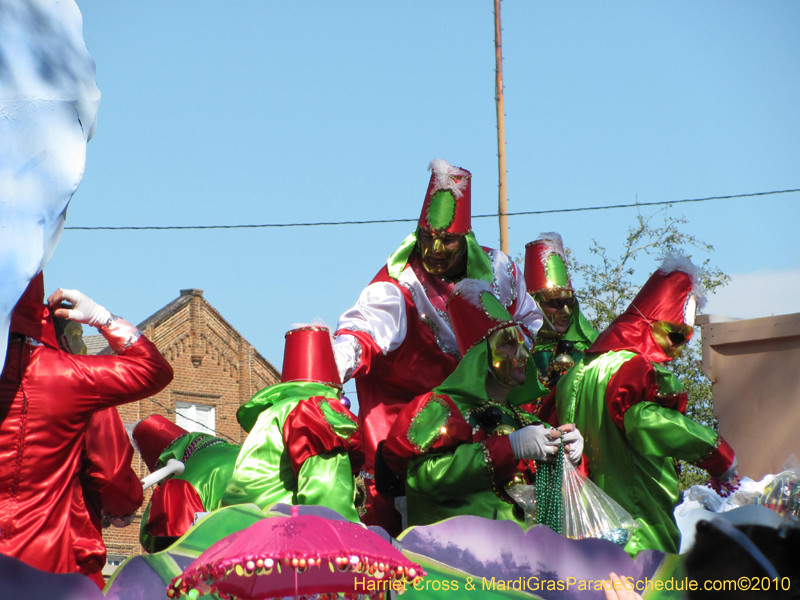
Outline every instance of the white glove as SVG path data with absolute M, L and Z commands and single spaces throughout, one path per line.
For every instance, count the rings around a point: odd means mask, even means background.
M 102 306 L 96 303 L 90 298 L 77 290 L 63 289 L 58 289 L 48 300 L 51 306 L 58 306 L 62 300 L 66 300 L 74 305 L 72 309 L 57 308 L 55 312 L 56 316 L 67 318 L 71 320 L 98 328 L 108 323 L 112 316 L 110 312 Z
M 170 458 L 165 466 L 153 472 L 141 480 L 142 485 L 144 490 L 166 479 L 174 474 L 180 474 L 184 472 L 185 464 L 177 459 Z
M 540 425 L 530 425 L 511 433 L 509 437 L 515 459 L 542 460 L 547 460 L 551 458 L 556 454 L 561 442 L 560 437 L 552 437 L 550 429 Z
M 568 455 L 569 455 L 569 459 L 573 465 L 577 465 L 580 461 L 582 456 L 584 445 L 584 440 L 582 435 L 578 429 L 574 428 L 572 431 L 566 432 L 562 432 L 562 443 L 569 446 Z

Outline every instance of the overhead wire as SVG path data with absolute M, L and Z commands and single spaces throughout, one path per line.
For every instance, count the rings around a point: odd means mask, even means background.
M 356 225 L 409 222 L 415 222 L 415 219 L 397 219 L 354 221 L 302 223 L 273 224 L 225 225 L 195 226 L 125 226 L 117 227 L 107 226 L 91 227 L 71 226 L 64 229 L 79 230 L 185 230 L 208 229 L 228 229 L 321 226 Z M 753 193 L 666 201 L 648 202 L 637 202 L 633 204 L 624 204 L 601 206 L 541 210 L 504 213 L 508 216 L 518 216 L 576 212 L 667 205 L 728 199 L 746 198 L 800 192 L 800 188 L 774 191 Z M 236 443 L 230 436 L 210 428 L 206 424 L 191 418 L 150 398 L 150 401 L 169 412 L 180 416 L 188 421 L 194 422 L 211 431 L 216 435 L 225 437 Z M 471 218 L 485 218 L 498 217 L 499 213 L 474 215 Z M 357 397 L 357 393 L 353 391 L 347 392 Z
M 68 230 L 185 230 L 269 228 L 331 226 L 379 224 L 417 222 L 417 218 L 368 220 L 358 221 L 314 222 L 224 225 L 161 226 L 70 226 L 64 228 Z M 701 202 L 730 199 L 747 198 L 800 192 L 800 188 L 764 192 L 674 200 L 649 202 L 638 202 L 631 204 L 619 204 L 615 205 L 552 209 L 503 213 L 506 216 L 513 216 L 536 215 L 579 212 L 641 207 L 648 206 L 658 206 Z M 473 219 L 498 217 L 501 213 L 472 215 Z
M 206 424 L 191 418 L 181 413 L 174 409 L 168 407 L 160 403 L 152 398 L 147 398 L 152 402 L 167 411 L 167 413 L 173 413 L 178 416 L 182 417 L 182 418 L 200 425 L 207 430 L 212 431 L 216 437 L 221 436 L 227 438 L 236 444 L 240 443 L 227 435 L 214 429 L 209 427 Z

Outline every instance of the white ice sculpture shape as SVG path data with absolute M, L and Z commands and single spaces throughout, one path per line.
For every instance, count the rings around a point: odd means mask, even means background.
M 86 156 L 86 144 L 94 133 L 100 94 L 95 82 L 95 64 L 83 41 L 81 13 L 73 0 L 0 0 L 0 366 L 5 360 L 11 313 L 30 280 L 45 266 L 59 241 L 65 220 L 67 207 L 83 176 Z

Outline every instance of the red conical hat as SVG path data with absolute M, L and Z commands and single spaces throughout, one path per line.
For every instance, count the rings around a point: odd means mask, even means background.
M 686 314 L 687 302 L 694 287 L 691 276 L 679 269 L 668 273 L 658 269 L 648 280 L 631 303 L 626 312 L 643 316 L 651 322 L 662 321 L 667 321 L 671 323 L 694 325 L 694 314 Z
M 566 257 L 564 252 L 562 238 L 558 233 L 553 232 L 540 234 L 540 238 L 526 245 L 524 273 L 527 290 L 531 295 L 544 291 L 574 290 L 573 289 L 566 266 Z
M 300 327 L 289 331 L 285 336 L 285 347 L 281 383 L 297 381 L 316 382 L 339 388 L 342 386 L 332 348 L 330 330 L 326 327 L 312 325 Z
M 432 172 L 424 203 L 418 223 L 419 227 L 440 233 L 465 234 L 471 232 L 471 172 L 452 166 L 444 159 L 434 159 L 429 165 L 428 169 Z
M 155 469 L 160 455 L 179 438 L 190 433 L 161 415 L 157 414 L 146 418 L 138 423 L 133 430 L 132 436 L 148 468 L 152 473 Z
M 660 268 L 650 277 L 626 310 L 605 330 L 600 334 L 588 351 L 590 353 L 626 350 L 645 355 L 653 362 L 665 362 L 670 360 L 656 342 L 651 333 L 651 324 L 660 321 L 694 326 L 695 311 L 704 307 L 706 302 L 705 291 L 700 281 L 700 271 L 682 252 L 672 252 L 665 257 Z
M 466 279 L 456 284 L 454 291 L 447 304 L 448 313 L 460 352 L 462 357 L 473 347 L 490 336 L 493 332 L 509 327 L 513 327 L 517 325 L 512 316 L 494 295 L 489 284 L 483 280 Z
M 10 328 L 10 332 L 24 335 L 43 343 L 53 348 L 58 348 L 52 317 L 50 311 L 44 303 L 44 294 L 43 273 L 39 272 L 30 282 L 17 304 L 12 314 Z

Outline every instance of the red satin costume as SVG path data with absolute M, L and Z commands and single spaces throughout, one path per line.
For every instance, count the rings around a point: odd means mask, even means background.
M 395 419 L 410 401 L 440 384 L 454 371 L 459 362 L 458 353 L 444 349 L 438 335 L 449 335 L 455 349 L 455 339 L 450 329 L 429 324 L 427 316 L 418 305 L 422 302 L 430 302 L 431 310 L 446 314 L 445 307 L 446 300 L 452 293 L 455 284 L 425 272 L 419 254 L 415 251 L 410 257 L 404 270 L 412 270 L 422 290 L 415 290 L 391 278 L 386 266 L 376 275 L 371 284 L 386 283 L 397 287 L 402 296 L 406 316 L 407 330 L 404 341 L 395 350 L 383 352 L 370 333 L 341 326 L 348 312 L 341 319 L 336 336 L 354 336 L 361 346 L 360 359 L 351 377 L 355 378 L 358 393 L 360 426 L 362 430 L 366 472 L 373 473 L 376 446 L 386 438 Z M 536 331 L 542 320 L 532 299 L 525 291 L 524 282 L 514 263 L 503 253 L 483 247 L 490 260 L 501 298 L 509 312 L 531 332 Z M 367 498 L 367 514 L 361 519 L 365 524 L 381 526 L 393 535 L 400 535 L 399 513 L 395 515 L 393 499 L 377 494 L 371 475 L 367 475 L 365 482 Z
M 116 408 L 112 407 L 93 414 L 87 428 L 84 441 L 84 449 L 80 479 L 81 485 L 73 505 L 73 532 L 76 561 L 82 573 L 92 578 L 102 588 L 104 584 L 102 570 L 106 561 L 106 549 L 102 538 L 103 514 L 122 519 L 131 515 L 143 504 L 143 489 L 138 476 L 131 466 L 134 451 Z M 83 516 L 87 509 L 92 523 L 87 522 Z
M 172 380 L 172 369 L 153 344 L 142 335 L 118 356 L 90 356 L 72 355 L 58 349 L 49 310 L 43 305 L 43 281 L 40 273 L 31 283 L 14 311 L 7 357 L 0 381 L 0 551 L 45 571 L 57 573 L 92 571 L 92 559 L 83 552 L 76 552 L 76 532 L 86 532 L 93 528 L 89 512 L 76 501 L 82 493 L 79 479 L 86 427 L 92 415 L 108 407 L 143 399 L 163 389 Z M 111 343 L 113 334 L 103 328 L 103 332 Z

